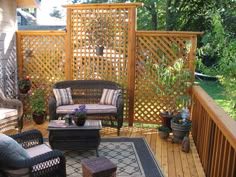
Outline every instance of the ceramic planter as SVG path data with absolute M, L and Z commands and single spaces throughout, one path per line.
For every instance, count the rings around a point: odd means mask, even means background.
M 179 124 L 174 122 L 172 118 L 171 122 L 171 126 L 173 135 L 172 142 L 182 142 L 182 141 L 186 134 L 188 134 L 191 129 L 192 122 L 189 122 L 185 124 Z
M 46 118 L 46 114 L 44 113 L 32 113 L 32 115 L 33 119 L 36 124 L 43 124 Z
M 78 118 L 74 119 L 75 124 L 78 126 L 84 126 L 84 125 L 86 121 L 86 117 L 84 118 Z
M 162 139 L 167 139 L 169 136 L 169 132 L 161 131 L 159 131 L 159 137 Z

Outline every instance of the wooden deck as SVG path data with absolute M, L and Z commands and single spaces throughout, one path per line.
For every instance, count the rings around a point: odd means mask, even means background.
M 173 144 L 171 141 L 171 135 L 168 140 L 163 140 L 159 138 L 158 133 L 156 129 L 145 128 L 135 127 L 122 127 L 120 136 L 127 137 L 145 137 L 151 148 L 164 173 L 168 177 L 204 177 L 205 175 L 197 152 L 191 136 L 190 135 L 191 144 L 191 148 L 190 153 L 185 153 L 181 151 L 181 144 Z M 42 132 L 44 137 L 48 137 L 47 127 L 48 121 L 41 125 L 36 125 L 32 120 L 25 120 L 23 131 L 29 130 L 34 128 L 38 129 Z M 107 127 L 103 127 L 101 133 L 102 137 L 112 137 L 116 136 L 116 129 Z M 11 131 L 7 133 L 9 134 L 15 133 Z

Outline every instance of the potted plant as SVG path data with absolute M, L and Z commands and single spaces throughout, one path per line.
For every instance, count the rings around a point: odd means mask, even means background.
M 83 126 L 85 124 L 87 116 L 87 112 L 86 105 L 82 104 L 84 105 L 81 105 L 77 108 L 76 108 L 72 114 L 72 118 L 76 125 L 79 126 Z
M 108 48 L 112 47 L 114 43 L 115 33 L 113 29 L 115 25 L 111 17 L 107 17 L 95 16 L 96 17 L 91 17 L 89 22 L 85 23 L 88 27 L 86 31 L 86 36 L 87 36 L 86 40 L 88 40 L 89 44 L 90 45 L 94 46 L 96 50 L 96 55 L 103 55 L 103 50 L 105 47 Z
M 31 88 L 31 84 L 32 86 L 30 79 L 27 77 L 24 78 L 19 80 L 18 84 L 20 93 L 26 94 Z
M 171 132 L 170 128 L 166 126 L 159 126 L 158 129 L 159 133 L 159 137 L 162 139 L 167 139 L 169 137 L 169 133 Z
M 189 109 L 187 108 L 183 108 L 180 114 L 177 115 L 180 115 L 176 117 L 171 120 L 171 126 L 173 135 L 172 142 L 182 142 L 183 138 L 187 135 L 188 135 L 190 130 L 191 130 L 192 121 L 189 119 L 190 115 Z
M 30 100 L 33 112 L 32 114 L 33 120 L 34 120 L 36 124 L 40 124 L 44 123 L 46 117 L 45 110 L 45 103 L 44 96 L 45 98 L 44 90 L 44 86 L 42 85 L 38 87 L 31 92 L 30 93 Z
M 188 97 L 187 88 L 191 86 L 192 84 L 192 80 L 193 74 L 189 69 L 185 67 L 184 62 L 182 58 L 178 58 L 173 64 L 174 65 L 169 65 L 167 61 L 163 60 L 159 63 L 153 63 L 149 61 L 146 62 L 146 67 L 147 75 L 151 78 L 151 82 L 150 82 L 153 89 L 163 100 L 165 106 L 162 109 L 159 114 L 162 121 L 162 125 L 167 126 L 171 129 L 170 123 L 171 119 L 176 116 L 177 111 L 179 108 L 179 106 L 183 106 L 183 104 L 188 104 L 191 103 L 186 101 L 182 101 L 190 97 Z M 181 104 L 180 105 L 180 100 L 185 103 Z

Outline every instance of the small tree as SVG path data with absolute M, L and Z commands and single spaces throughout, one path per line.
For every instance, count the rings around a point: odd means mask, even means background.
M 187 92 L 187 88 L 191 86 L 192 85 L 192 81 L 193 73 L 187 68 L 185 68 L 183 59 L 179 57 L 172 66 L 168 65 L 167 61 L 163 60 L 160 64 L 154 64 L 150 61 L 146 62 L 146 66 L 147 74 L 148 78 L 151 78 L 151 85 L 154 91 L 160 96 L 164 98 L 165 98 L 166 109 L 169 115 L 172 115 L 175 111 L 179 104 L 182 104 L 182 106 L 186 106 L 184 104 L 180 103 L 180 98 L 182 102 L 186 102 Z

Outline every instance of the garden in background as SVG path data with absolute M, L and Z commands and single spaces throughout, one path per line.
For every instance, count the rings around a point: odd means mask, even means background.
M 219 83 L 221 82 L 216 81 L 198 80 L 197 78 L 196 83 L 197 84 L 199 84 L 213 99 L 218 105 L 222 108 L 235 120 L 236 120 L 236 113 L 231 104 L 231 100 L 227 97 L 227 93 L 225 92 L 224 87 Z

